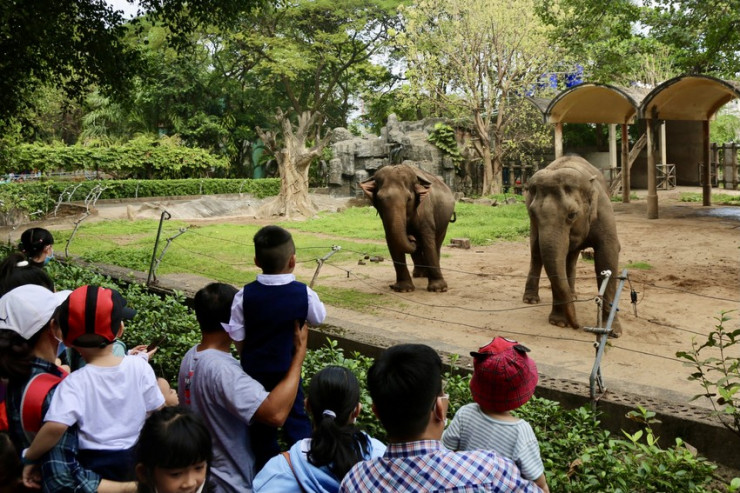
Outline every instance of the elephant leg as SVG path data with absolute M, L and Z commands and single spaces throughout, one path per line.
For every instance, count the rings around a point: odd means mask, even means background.
M 428 270 L 427 266 L 428 264 L 424 252 L 424 248 L 417 248 L 417 250 L 413 253 L 411 255 L 414 265 L 412 276 L 415 278 L 428 277 Z
M 423 256 L 426 273 L 428 280 L 427 290 L 434 292 L 445 292 L 448 288 L 447 284 L 443 277 L 440 267 L 440 252 L 441 244 L 439 244 L 436 236 L 431 233 L 425 235 L 423 245 L 419 245 L 423 251 Z M 440 233 L 444 239 L 444 231 Z
M 407 266 L 405 253 L 399 252 L 391 251 L 391 256 L 396 274 L 396 282 L 389 286 L 392 290 L 399 292 L 410 292 L 415 290 L 415 287 L 411 279 Z
M 597 282 L 597 289 L 599 289 L 604 276 L 600 274 L 605 270 L 610 270 L 612 273 L 604 293 L 604 302 L 602 310 L 602 321 L 604 326 L 606 324 L 612 307 L 612 303 L 616 292 L 618 271 L 616 271 L 618 262 L 608 250 L 603 248 L 594 248 L 595 266 L 595 271 Z M 611 326 L 612 330 L 610 337 L 617 338 L 621 335 L 622 331 L 620 322 L 616 313 Z
M 567 267 L 566 269 L 567 258 L 560 257 L 560 261 L 552 252 L 544 256 L 549 259 L 551 255 L 556 261 L 545 261 L 545 269 L 551 282 L 553 299 L 551 312 L 549 316 L 549 323 L 561 327 L 571 326 L 575 329 L 579 329 L 580 325 L 577 319 L 575 309 L 571 287 L 567 278 Z
M 530 304 L 536 304 L 540 302 L 540 298 L 538 293 L 539 287 L 540 277 L 542 269 L 542 260 L 539 246 L 539 242 L 536 225 L 531 224 L 530 247 L 531 252 L 530 259 L 530 265 L 523 297 L 523 302 Z

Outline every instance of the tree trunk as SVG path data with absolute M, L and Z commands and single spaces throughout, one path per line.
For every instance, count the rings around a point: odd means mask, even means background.
M 269 131 L 264 131 L 258 127 L 257 132 L 268 150 L 273 153 L 276 159 L 281 183 L 279 195 L 274 199 L 264 204 L 260 210 L 260 216 L 305 217 L 313 216 L 318 210 L 309 197 L 309 168 L 312 161 L 319 156 L 328 142 L 330 132 L 319 140 L 317 132 L 315 145 L 310 148 L 306 148 L 306 142 L 310 133 L 314 128 L 320 117 L 320 113 L 303 112 L 298 119 L 298 124 L 295 129 L 288 116 L 278 109 L 275 118 L 282 128 L 283 140 L 283 145 L 279 148 L 277 144 L 276 133 Z

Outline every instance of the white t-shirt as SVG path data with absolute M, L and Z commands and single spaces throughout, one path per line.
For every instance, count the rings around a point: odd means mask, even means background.
M 525 420 L 507 421 L 492 418 L 484 413 L 477 403 L 472 403 L 459 408 L 448 428 L 444 431 L 442 439 L 444 446 L 451 450 L 491 450 L 514 461 L 519 468 L 523 477 L 534 481 L 544 473 L 544 467 L 540 455 L 539 444 L 532 428 Z
M 99 450 L 125 450 L 134 446 L 148 413 L 153 411 L 164 405 L 164 397 L 158 387 L 154 371 L 145 360 L 137 356 L 124 356 L 119 366 L 105 367 L 89 364 L 73 372 L 60 383 L 53 396 L 45 421 L 54 421 L 69 426 L 78 425 L 79 448 Z

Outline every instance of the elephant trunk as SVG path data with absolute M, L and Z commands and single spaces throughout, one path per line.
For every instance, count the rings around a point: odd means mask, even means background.
M 416 243 L 414 238 L 410 236 L 406 228 L 407 224 L 405 217 L 390 217 L 383 222 L 386 239 L 392 254 L 394 249 L 400 253 L 410 254 L 416 251 Z

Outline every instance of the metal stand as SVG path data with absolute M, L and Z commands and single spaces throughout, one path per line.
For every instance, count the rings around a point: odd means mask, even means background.
M 596 411 L 596 406 L 598 401 L 606 391 L 603 381 L 600 365 L 604 353 L 607 340 L 609 335 L 612 331 L 611 327 L 618 310 L 618 305 L 621 292 L 627 279 L 627 271 L 625 268 L 619 278 L 620 281 L 614 297 L 605 327 L 601 327 L 602 323 L 603 303 L 604 292 L 612 274 L 610 270 L 602 271 L 601 274 L 604 278 L 600 287 L 599 294 L 595 301 L 596 301 L 598 311 L 597 318 L 597 327 L 583 327 L 585 331 L 596 334 L 597 339 L 594 345 L 596 352 L 595 362 L 589 378 L 590 388 L 590 397 L 592 405 L 592 409 Z M 596 389 L 597 385 L 599 394 L 597 398 Z
M 342 246 L 334 245 L 331 251 L 321 258 L 317 260 L 317 267 L 315 272 L 309 285 L 309 287 L 313 287 L 314 283 L 316 280 L 323 263 L 335 253 L 341 249 Z
M 149 285 L 155 280 L 155 269 L 156 255 L 159 242 L 162 230 L 163 222 L 171 218 L 171 214 L 165 210 L 161 213 L 159 225 L 154 247 L 151 260 L 146 284 Z

